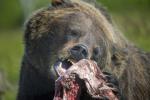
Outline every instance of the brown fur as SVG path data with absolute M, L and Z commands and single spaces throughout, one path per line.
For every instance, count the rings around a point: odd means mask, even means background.
M 88 58 L 92 58 L 94 47 L 100 47 L 104 50 L 102 56 L 97 62 L 102 68 L 103 70 L 111 73 L 118 78 L 120 85 L 121 90 L 125 99 L 128 100 L 149 100 L 150 98 L 150 59 L 147 54 L 136 47 L 125 38 L 121 32 L 117 30 L 110 20 L 110 18 L 102 8 L 99 9 L 87 3 L 77 0 L 73 0 L 67 4 L 61 5 L 55 7 L 45 8 L 35 13 L 27 22 L 26 32 L 25 36 L 26 50 L 27 51 L 26 55 L 29 56 L 31 63 L 36 65 L 41 64 L 41 66 L 36 66 L 37 70 L 41 69 L 39 73 L 43 74 L 46 69 L 40 68 L 45 64 L 42 58 L 44 57 L 38 54 L 42 49 L 42 45 L 40 40 L 49 37 L 51 40 L 50 44 L 46 44 L 47 48 L 51 48 L 51 57 L 47 59 L 52 61 L 47 64 L 53 64 L 56 59 L 57 59 L 57 55 L 63 57 L 68 57 L 69 55 L 67 51 L 68 49 L 77 44 L 82 43 L 86 41 L 86 46 L 87 44 L 90 53 Z M 67 41 L 67 43 L 62 40 L 63 36 L 63 32 L 69 32 L 64 28 L 68 23 L 69 18 L 73 18 L 70 20 L 74 20 L 74 23 L 69 22 L 74 25 L 78 26 L 78 24 L 84 24 L 80 28 L 81 31 L 85 31 L 85 26 L 86 26 L 88 34 L 87 36 L 81 36 L 80 39 Z M 58 34 L 55 30 L 59 29 L 62 34 Z M 40 60 L 38 59 L 35 55 L 39 55 Z M 38 46 L 41 49 L 37 50 Z M 76 18 L 72 17 L 73 16 L 77 16 Z M 40 41 L 40 45 L 39 42 L 36 41 Z M 76 23 L 81 22 L 83 23 Z

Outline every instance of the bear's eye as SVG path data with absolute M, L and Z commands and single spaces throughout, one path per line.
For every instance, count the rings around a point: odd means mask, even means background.
M 80 36 L 80 32 L 74 31 L 70 31 L 70 32 L 66 34 L 65 38 L 68 40 L 78 39 Z

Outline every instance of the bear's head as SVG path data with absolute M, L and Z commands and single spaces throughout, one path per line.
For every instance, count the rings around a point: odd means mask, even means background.
M 74 63 L 82 59 L 91 59 L 97 62 L 101 69 L 108 71 L 114 72 L 117 76 L 121 75 L 124 69 L 123 67 L 125 63 L 124 63 L 127 56 L 126 50 L 127 42 L 119 31 L 115 29 L 110 19 L 110 18 L 102 7 L 95 8 L 94 6 L 89 4 L 82 1 L 74 0 L 52 0 L 52 6 L 48 8 L 45 8 L 35 13 L 29 20 L 26 25 L 27 25 L 25 37 L 27 54 L 30 55 L 29 58 L 33 64 L 35 64 L 40 67 L 43 66 L 49 67 L 48 66 L 61 66 L 67 69 Z

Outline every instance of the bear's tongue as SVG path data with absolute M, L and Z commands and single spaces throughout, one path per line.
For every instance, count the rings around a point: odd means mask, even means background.
M 83 59 L 78 62 L 73 64 L 68 68 L 63 67 L 64 64 L 60 62 L 57 66 L 54 67 L 56 72 L 59 76 L 60 77 L 56 80 L 55 87 L 55 95 L 53 100 L 78 100 L 80 96 L 80 94 L 83 88 L 81 87 L 86 87 L 86 90 L 88 94 L 92 96 L 90 97 L 95 97 L 99 99 L 103 99 L 101 98 L 106 97 L 110 100 L 118 100 L 117 96 L 113 93 L 113 89 L 107 86 L 105 77 L 97 65 L 96 62 L 89 60 Z M 83 86 L 82 82 L 86 83 L 85 84 L 85 86 Z

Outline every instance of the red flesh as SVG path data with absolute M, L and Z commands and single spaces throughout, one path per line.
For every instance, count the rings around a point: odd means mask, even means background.
M 94 98 L 99 98 L 99 99 L 105 96 L 106 97 L 110 100 L 118 100 L 117 96 L 113 93 L 112 88 L 111 88 L 106 85 L 106 81 L 105 77 L 97 65 L 94 61 L 88 60 L 83 59 L 70 67 L 65 73 L 56 80 L 55 93 L 54 100 L 77 100 L 80 95 L 80 93 L 81 85 L 77 82 L 75 74 L 82 80 L 83 80 L 85 84 L 87 89 L 87 93 L 88 93 Z

